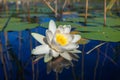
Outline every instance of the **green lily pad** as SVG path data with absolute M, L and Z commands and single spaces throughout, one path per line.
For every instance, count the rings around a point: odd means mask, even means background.
M 40 5 L 42 6 L 30 7 L 29 11 L 31 12 L 29 13 L 35 13 L 33 12 L 37 13 L 35 12 L 40 13 L 54 13 L 50 10 L 52 9 L 50 9 L 46 6 Z M 27 8 L 26 9 L 27 11 Z M 23 9 L 23 11 L 24 11 L 24 10 Z
M 81 17 L 75 18 L 70 18 L 72 17 L 68 18 L 65 18 L 65 21 L 72 22 L 84 22 L 85 20 L 85 19 Z
M 19 18 L 11 18 L 10 21 L 10 23 L 20 22 L 22 20 Z M 0 18 L 0 22 L 2 22 L 0 24 L 4 24 L 8 19 L 9 18 Z
M 117 31 L 115 29 L 108 27 L 77 27 L 76 30 L 82 31 L 85 32 L 83 31 L 88 32 L 92 32 L 90 31 L 98 32 L 102 32 L 113 31 Z
M 75 29 L 81 32 L 80 35 L 84 38 L 94 40 L 108 41 L 111 42 L 119 42 L 120 40 L 120 36 L 119 38 L 120 32 L 120 31 L 114 29 L 109 27 L 83 27 Z
M 1 17 L 5 18 L 10 16 L 10 14 L 6 14 L 5 12 L 2 14 L 0 14 L 0 18 Z
M 106 25 L 109 26 L 113 26 L 120 25 L 120 18 L 118 18 L 114 17 L 116 18 L 108 17 L 106 19 Z M 104 18 L 100 17 L 99 18 L 95 18 L 92 20 L 96 23 L 103 24 L 104 22 Z
M 45 16 L 49 16 L 45 14 L 30 14 L 30 17 L 38 16 L 36 17 Z M 17 16 L 21 17 L 25 17 L 29 15 L 27 14 L 21 14 Z
M 109 32 L 105 33 L 97 32 L 93 32 L 89 33 L 81 33 L 80 35 L 85 38 L 93 40 L 98 40 L 112 42 L 119 42 L 120 40 L 120 38 L 118 37 L 120 34 L 120 32 Z
M 19 23 L 9 23 L 7 27 L 6 26 L 5 31 L 19 31 L 27 29 L 31 29 L 37 27 L 39 25 L 35 23 L 34 24 L 22 22 L 17 22 Z M 0 32 L 2 29 L 3 28 L 0 28 Z
M 0 18 L 0 31 L 2 29 L 8 19 L 9 18 Z M 21 21 L 21 19 L 19 18 L 11 18 L 9 22 L 10 23 L 17 23 Z
M 87 25 L 92 25 L 95 26 L 93 25 L 99 26 L 103 26 L 104 22 L 104 17 L 98 17 L 96 18 L 88 18 L 87 21 Z M 120 26 L 120 18 L 112 17 L 107 17 L 106 21 L 106 25 L 109 26 L 117 26 L 115 25 Z M 72 22 L 76 23 L 79 22 L 83 22 L 84 24 L 85 20 L 83 17 L 79 17 L 77 18 L 65 18 L 64 20 L 68 22 Z

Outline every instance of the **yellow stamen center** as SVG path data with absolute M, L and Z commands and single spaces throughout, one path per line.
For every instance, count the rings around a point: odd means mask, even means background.
M 66 36 L 65 38 L 65 35 L 61 34 L 56 34 L 56 42 L 62 46 L 66 46 L 64 45 L 68 44 L 68 40 Z

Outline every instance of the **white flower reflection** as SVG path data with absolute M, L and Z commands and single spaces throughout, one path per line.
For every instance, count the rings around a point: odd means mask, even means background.
M 56 25 L 54 21 L 52 19 L 49 23 L 49 27 L 47 31 L 46 29 L 46 36 L 45 36 L 35 33 L 30 34 L 39 42 L 43 45 L 38 46 L 34 49 L 32 50 L 32 54 L 35 55 L 44 55 L 44 60 L 45 62 L 49 62 L 54 60 L 58 58 L 59 57 L 61 57 L 63 60 L 60 59 L 60 60 L 65 62 L 64 60 L 68 61 L 69 63 L 72 60 L 78 60 L 75 58 L 79 58 L 80 57 L 75 54 L 76 53 L 81 53 L 81 51 L 76 49 L 80 46 L 76 43 L 79 39 L 80 41 L 81 36 L 80 35 L 76 35 L 70 34 L 71 28 L 71 26 L 70 25 L 66 25 L 62 26 L 63 25 L 58 26 L 58 28 L 56 28 Z

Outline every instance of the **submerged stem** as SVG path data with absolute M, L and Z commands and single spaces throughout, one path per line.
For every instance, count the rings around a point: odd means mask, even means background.
M 85 53 L 88 54 L 92 52 L 92 51 L 101 46 L 105 44 L 107 42 L 103 42 L 105 43 L 102 43 L 96 46 L 87 52 Z
M 72 73 L 74 80 L 78 80 L 76 78 L 75 70 L 74 72 L 74 67 L 72 67 Z
M 1 38 L 0 41 L 0 57 L 2 64 L 4 73 L 5 79 L 6 80 L 8 80 L 7 72 L 6 67 L 5 59 L 4 58 L 2 45 Z
M 97 57 L 96 64 L 94 70 L 94 80 L 96 80 L 96 75 L 99 62 L 99 57 L 100 59 L 99 52 L 100 54 L 100 49 L 98 47 L 97 52 Z
M 18 36 L 19 44 L 19 57 L 18 57 L 20 61 L 21 57 L 21 49 L 22 43 L 21 34 L 22 36 L 21 31 L 18 33 L 19 37 Z
M 81 76 L 82 80 L 84 80 L 84 55 L 85 45 L 83 45 L 82 54 L 82 63 Z
M 59 80 L 59 75 L 57 71 L 56 74 L 56 80 Z
M 33 60 L 32 58 L 32 78 L 33 76 L 32 80 L 35 80 L 35 73 Z M 30 45 L 30 49 L 32 52 L 32 45 L 33 47 L 32 43 L 31 32 L 32 31 L 28 30 L 29 34 Z

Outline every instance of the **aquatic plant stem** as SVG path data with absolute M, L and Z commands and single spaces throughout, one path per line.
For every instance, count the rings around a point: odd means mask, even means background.
M 104 66 L 107 54 L 108 47 L 109 43 L 106 45 L 105 53 L 104 56 L 105 56 L 103 60 L 102 66 Z
M 8 50 L 8 41 L 9 43 L 8 36 L 8 32 L 4 32 L 5 41 L 5 45 L 6 55 L 5 60 L 6 58 L 6 63 L 8 66 L 7 67 L 9 72 L 10 72 L 9 76 L 10 74 L 9 79 L 12 79 L 12 74 L 13 74 L 12 70 L 12 66 L 11 62 L 8 62 L 9 61 L 11 60 L 10 57 Z M 8 58 L 8 61 L 7 60 Z
M 106 58 L 112 62 L 113 64 L 118 65 L 115 61 L 108 56 L 106 54 Z M 105 52 L 100 51 L 101 54 L 105 56 L 104 53 Z
M 104 26 L 106 26 L 106 0 L 104 0 Z
M 81 72 L 81 77 L 82 79 L 80 80 L 84 80 L 84 53 L 85 45 L 83 45 L 82 54 L 82 61 L 81 65 L 82 63 Z
M 3 3 L 5 7 L 6 14 L 8 17 L 8 11 L 9 13 L 8 9 L 7 0 L 3 0 Z
M 107 55 L 108 48 L 110 48 L 109 42 L 106 46 L 106 48 L 105 52 L 103 52 L 101 51 L 100 53 L 105 56 L 103 61 L 100 73 L 99 80 L 101 80 L 102 73 L 105 62 L 105 59 L 107 59 L 111 61 L 114 65 L 118 66 L 118 65 L 113 59 L 108 56 Z M 113 51 L 115 50 L 111 47 L 111 48 Z
M 48 7 L 56 14 L 57 13 L 55 9 L 45 0 L 43 0 Z
M 97 80 L 96 77 L 97 70 L 99 62 L 100 55 L 99 57 L 100 50 L 101 49 L 97 48 L 97 57 L 96 64 L 94 70 L 94 78 L 93 76 L 94 80 Z
M 36 74 L 36 80 L 40 79 L 39 78 L 39 64 L 37 63 L 35 64 L 37 65 L 36 68 L 37 66 L 36 71 L 37 69 Z
M 36 79 L 35 78 L 34 69 L 34 62 L 33 64 L 32 62 L 32 67 L 33 79 L 32 80 Z M 33 60 L 31 61 L 33 62 Z
M 21 36 L 21 32 L 20 30 L 18 34 L 19 38 L 18 36 L 19 44 L 19 51 L 18 58 L 20 61 L 21 55 L 21 51 L 22 41 Z
M 120 0 L 110 0 L 107 6 L 106 5 L 106 10 L 107 12 L 110 11 L 115 3 L 116 2 Z
M 33 58 L 32 60 L 32 80 L 35 80 L 35 74 L 34 67 Z M 32 52 L 32 43 L 31 32 L 32 31 L 28 30 L 29 31 L 29 35 L 30 45 L 30 49 Z
M 67 0 L 67 4 L 70 5 L 71 4 L 70 0 Z
M 55 13 L 56 11 L 55 15 L 57 18 L 58 12 L 58 0 L 55 0 Z
M 18 0 L 16 0 L 16 13 L 18 14 L 19 13 L 19 9 Z
M 85 26 L 87 24 L 87 20 L 88 12 L 88 0 L 86 0 L 86 4 L 85 13 Z
M 68 1 L 69 0 L 65 0 L 64 4 L 63 5 L 62 9 L 64 9 Z
M 100 71 L 100 75 L 99 80 L 101 80 L 101 77 L 104 64 L 106 59 L 108 47 L 109 43 L 106 44 L 105 55 L 104 53 L 105 56 L 103 60 L 102 67 Z
M 8 80 L 7 72 L 6 67 L 5 59 L 4 58 L 2 45 L 1 38 L 0 41 L 0 58 L 2 63 L 4 74 L 4 76 L 5 80 Z
M 120 5 L 120 1 L 119 3 L 120 0 L 117 0 L 116 1 L 116 9 L 119 14 L 120 12 L 120 8 L 119 10 Z
M 37 69 L 36 74 L 36 80 L 40 79 L 39 78 L 39 63 L 36 63 L 37 66 L 36 71 Z M 37 41 L 35 39 L 35 46 L 37 46 Z M 38 28 L 36 28 L 35 32 L 38 33 Z
M 60 5 L 60 3 L 59 3 L 60 1 L 59 0 L 55 0 L 55 8 L 52 7 L 50 4 L 50 1 L 47 1 L 47 0 L 43 0 L 45 4 L 55 13 L 55 16 L 57 18 L 57 20 L 61 20 L 63 14 L 63 9 L 66 4 L 66 0 L 65 0 L 64 4 L 61 4 L 62 6 L 59 6 L 59 8 L 58 8 L 58 5 Z M 59 9 L 59 10 L 58 10 Z
M 78 4 L 80 1 L 81 0 L 77 0 Z
M 87 52 L 86 53 L 86 54 L 90 54 L 92 51 L 101 46 L 105 44 L 107 42 L 103 42 L 105 43 L 102 43 L 96 46 Z
M 6 31 L 5 33 L 4 31 L 8 24 L 11 18 L 12 14 L 11 13 L 11 17 L 10 15 L 9 17 L 5 23 L 2 29 L 2 32 L 4 32 L 5 41 L 5 46 L 7 53 L 6 51 L 7 55 L 8 58 L 9 60 L 7 47 L 8 41 L 8 36 Z M 9 76 L 8 78 L 7 72 L 7 68 L 6 70 L 7 66 L 7 62 L 5 61 L 6 57 L 4 57 L 2 49 L 1 50 L 1 60 L 3 63 L 3 67 L 5 78 L 5 80 L 8 80 Z M 5 3 L 3 4 L 7 6 L 6 1 L 7 0 L 2 1 Z M 0 39 L 1 45 L 2 43 Z M 10 70 L 11 72 L 12 72 L 12 70 Z M 11 65 L 10 68 L 11 69 Z M 6 8 L 7 8 L 7 7 L 6 6 Z M 2 34 L 1 35 L 2 37 Z M 1 46 L 1 48 L 2 48 L 2 47 Z M 10 63 L 9 62 L 9 64 L 10 64 Z M 5 66 L 5 64 L 6 64 L 6 65 Z M 12 73 L 11 73 L 11 74 L 12 74 Z
M 58 72 L 54 72 L 56 73 L 56 80 L 59 80 L 59 76 Z
M 37 9 L 38 11 L 37 6 L 38 5 L 36 5 L 38 1 L 39 0 L 35 0 L 33 1 L 34 9 L 35 9 L 34 12 L 37 13 Z
M 74 67 L 72 67 L 72 73 L 74 80 L 77 80 L 75 72 Z
M 27 15 L 28 13 L 27 17 L 27 21 L 30 22 L 31 22 L 30 13 L 30 4 L 29 0 L 27 2 Z
M 35 40 L 35 46 L 39 45 L 38 44 L 38 41 Z M 37 34 L 39 32 L 37 27 L 35 31 Z

